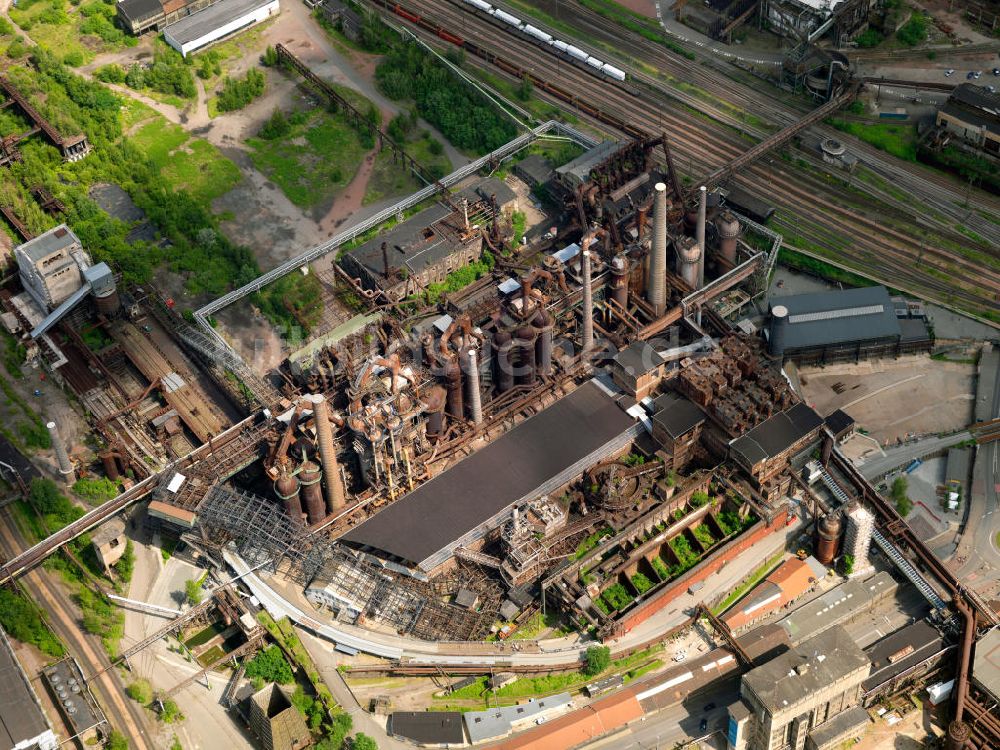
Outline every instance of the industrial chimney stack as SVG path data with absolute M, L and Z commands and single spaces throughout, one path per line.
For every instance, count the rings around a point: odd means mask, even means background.
M 583 312 L 582 339 L 582 352 L 588 352 L 593 346 L 593 310 L 590 250 L 585 248 L 582 252 L 583 284 Z M 590 244 L 586 241 L 585 246 Z
M 667 209 L 666 202 L 666 185 L 661 182 L 655 185 L 654 202 L 653 237 L 649 267 L 649 276 L 647 280 L 647 296 L 656 316 L 662 316 L 665 311 L 666 299 L 666 245 L 667 241 L 666 220 Z
M 699 206 L 696 236 L 696 241 L 701 252 L 698 264 L 698 283 L 695 290 L 700 289 L 704 286 L 705 273 L 704 275 L 706 247 L 706 224 L 707 202 L 707 190 L 706 186 L 702 185 L 699 190 Z
M 52 445 L 54 449 L 59 466 L 59 471 L 64 482 L 68 485 L 74 484 L 75 478 L 75 472 L 69 458 L 65 445 L 60 436 L 56 422 L 50 420 L 46 426 L 50 434 Z

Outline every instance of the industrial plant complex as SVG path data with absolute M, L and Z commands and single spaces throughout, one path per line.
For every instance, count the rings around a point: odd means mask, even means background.
M 0 750 L 71 746 L 146 747 L 256 746 L 265 748 L 476 747 L 559 750 L 587 747 L 709 747 L 730 750 L 835 750 L 904 733 L 948 750 L 1000 748 L 1000 623 L 993 566 L 1000 402 L 1000 353 L 993 316 L 965 320 L 949 286 L 934 305 L 892 275 L 863 279 L 822 247 L 829 236 L 736 183 L 785 147 L 810 148 L 813 130 L 856 100 L 864 84 L 844 55 L 885 11 L 856 0 L 676 3 L 653 23 L 696 30 L 715 46 L 756 25 L 793 43 L 774 64 L 782 96 L 808 99 L 809 112 L 773 127 L 714 172 L 698 175 L 676 155 L 673 121 L 652 132 L 588 98 L 585 126 L 554 107 L 576 107 L 577 94 L 512 52 L 490 50 L 472 28 L 514 40 L 629 101 L 642 98 L 647 75 L 599 45 L 584 49 L 515 9 L 472 0 L 405 5 L 377 2 L 301 10 L 309 34 L 336 34 L 338 55 L 316 62 L 303 39 L 272 36 L 259 56 L 307 108 L 335 114 L 364 137 L 366 167 L 417 181 L 413 194 L 375 199 L 322 226 L 322 242 L 262 272 L 248 264 L 222 295 L 192 294 L 167 280 L 167 261 L 147 284 L 107 255 L 103 230 L 41 188 L 31 198 L 52 229 L 35 234 L 6 207 L 13 236 L 0 297 L 10 371 L 24 369 L 27 397 L 5 386 L 8 410 L 43 408 L 34 439 L 49 447 L 29 458 L 23 428 L 1 431 Z M 378 104 L 367 110 L 328 69 L 358 59 L 402 32 L 421 66 L 516 114 L 517 135 L 481 156 L 402 129 L 423 103 L 383 124 Z M 113 10 L 121 35 L 163 34 L 150 58 L 128 71 L 153 77 L 166 54 L 206 61 L 195 53 L 247 30 L 266 36 L 289 11 L 275 0 L 120 0 Z M 0 170 L 29 170 L 44 147 L 67 185 L 108 135 L 63 137 L 10 78 L 0 77 L 8 108 L 33 128 L 0 142 Z M 997 94 L 959 82 L 920 137 L 995 155 Z M 908 190 L 838 160 L 806 163 L 889 193 Z M 502 93 L 465 72 L 465 53 L 495 66 L 506 76 Z M 414 157 L 416 140 L 430 154 L 464 159 L 445 175 Z M 187 246 L 230 252 L 218 221 Z M 533 91 L 557 114 L 524 127 Z M 168 253 L 179 235 L 161 235 L 142 250 Z M 43 613 L 72 606 L 83 612 L 77 623 Z M 310 129 L 287 139 L 299 148 L 324 136 Z M 993 273 L 980 248 L 958 253 Z M 292 289 L 276 304 L 267 289 Z M 472 129 L 491 126 L 479 109 Z

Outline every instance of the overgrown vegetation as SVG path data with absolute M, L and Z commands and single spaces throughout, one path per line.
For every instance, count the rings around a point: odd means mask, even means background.
M 151 92 L 167 96 L 190 100 L 197 96 L 197 89 L 191 69 L 179 53 L 163 44 L 154 47 L 154 56 L 152 64 L 144 66 L 134 62 L 127 70 L 124 79 L 125 85 L 137 91 Z
M 250 68 L 243 78 L 235 78 L 225 77 L 217 98 L 217 106 L 220 111 L 225 112 L 235 111 L 244 108 L 253 101 L 263 95 L 266 87 L 266 78 L 264 73 L 255 68 Z
M 782 246 L 779 250 L 778 261 L 781 265 L 825 279 L 856 287 L 872 286 L 876 283 L 859 275 L 845 270 L 819 259 L 803 254 Z
M 198 604 L 202 601 L 203 595 L 201 583 L 199 578 L 185 580 L 185 596 L 187 603 L 193 606 Z
M 149 705 L 152 701 L 153 697 L 153 692 L 152 687 L 149 681 L 143 678 L 139 678 L 129 684 L 126 689 L 126 692 L 129 697 L 143 706 Z
M 71 488 L 74 494 L 93 505 L 101 504 L 117 496 L 120 492 L 118 484 L 110 479 L 101 477 L 93 479 L 83 478 L 76 481 Z
M 255 657 L 248 662 L 246 668 L 246 675 L 254 682 L 258 689 L 268 683 L 290 684 L 293 680 L 292 670 L 280 648 L 276 644 L 258 652 Z
M 621 583 L 615 582 L 602 593 L 601 598 L 608 608 L 609 611 L 618 611 L 625 608 L 634 601 L 634 597 L 628 591 Z
M 264 315 L 278 327 L 287 332 L 298 329 L 305 337 L 321 319 L 323 311 L 322 286 L 315 274 L 290 273 L 267 286 L 253 296 L 255 303 Z
M 477 154 L 487 153 L 501 146 L 517 135 L 515 125 L 481 95 L 457 80 L 450 71 L 415 42 L 396 41 L 376 69 L 375 80 L 380 92 L 395 101 L 414 101 L 420 116 L 437 128 L 455 147 Z
M 909 124 L 846 121 L 838 118 L 829 118 L 828 123 L 840 131 L 845 132 L 890 154 L 907 161 L 915 162 L 917 158 L 917 142 L 915 125 Z
M 116 3 L 105 0 L 76 1 L 68 3 L 63 0 L 20 0 L 8 10 L 14 22 L 30 35 L 33 40 L 55 54 L 67 65 L 76 67 L 91 61 L 95 54 L 119 50 L 137 45 L 138 40 L 121 29 L 116 23 Z M 21 55 L 8 51 L 8 57 L 16 59 Z
M 920 10 L 915 10 L 908 21 L 896 32 L 896 39 L 905 46 L 913 47 L 926 41 L 927 37 L 927 19 Z
M 135 555 L 134 546 L 132 540 L 128 539 L 122 556 L 114 566 L 117 575 L 124 584 L 129 584 L 134 573 L 135 561 Z
M 585 653 L 583 673 L 588 676 L 593 676 L 601 673 L 609 667 L 611 662 L 610 655 L 610 649 L 606 646 L 596 646 L 589 646 Z
M 7 633 L 18 641 L 31 644 L 49 656 L 56 658 L 62 657 L 65 653 L 63 645 L 45 623 L 44 615 L 33 602 L 8 588 L 0 588 L 0 624 Z
M 638 572 L 631 577 L 631 582 L 639 594 L 643 594 L 654 586 L 654 584 L 647 576 L 640 572 Z
M 891 495 L 897 511 L 904 518 L 912 511 L 913 503 L 908 494 L 908 481 L 906 477 L 901 475 L 895 478 L 891 486 Z
M 491 271 L 495 264 L 495 259 L 489 251 L 484 250 L 480 259 L 449 273 L 443 282 L 436 282 L 428 284 L 424 294 L 426 303 L 430 304 L 440 300 L 443 295 L 454 293 L 463 289 Z
M 674 52 L 690 60 L 696 59 L 696 55 L 665 36 L 663 31 L 655 20 L 635 12 L 621 5 L 613 0 L 580 0 L 581 5 L 637 34 L 651 41 L 659 43 Z

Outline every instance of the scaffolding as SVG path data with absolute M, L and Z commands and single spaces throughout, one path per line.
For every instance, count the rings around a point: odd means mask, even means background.
M 199 525 L 208 539 L 220 546 L 231 544 L 248 564 L 284 574 L 303 587 L 313 582 L 314 587 L 325 589 L 336 599 L 356 609 L 358 618 L 366 618 L 389 626 L 401 633 L 428 640 L 475 639 L 485 634 L 497 613 L 489 606 L 478 612 L 470 612 L 435 599 L 430 586 L 411 578 L 396 575 L 388 569 L 354 556 L 330 539 L 293 524 L 278 504 L 247 492 L 217 484 L 208 492 L 199 510 Z

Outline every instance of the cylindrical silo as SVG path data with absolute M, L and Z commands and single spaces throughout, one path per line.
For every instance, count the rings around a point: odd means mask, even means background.
M 737 260 L 737 242 L 741 232 L 741 227 L 737 218 L 730 211 L 725 211 L 715 220 L 719 238 L 719 254 L 731 267 L 735 267 Z
M 655 185 L 654 202 L 653 237 L 647 282 L 647 298 L 657 316 L 661 316 L 665 312 L 666 298 L 665 277 L 667 261 L 666 256 L 667 233 L 666 228 L 667 219 L 666 192 L 666 185 L 661 182 Z
M 840 513 L 834 512 L 826 515 L 817 522 L 816 531 L 816 549 L 815 556 L 818 561 L 825 565 L 831 565 L 837 556 L 843 529 Z
M 677 273 L 693 289 L 698 289 L 699 264 L 702 255 L 701 248 L 695 240 L 687 237 L 680 237 L 674 241 L 677 253 Z
M 476 426 L 482 422 L 482 409 L 481 402 L 479 362 L 476 349 L 470 347 L 467 351 L 467 376 L 468 398 L 470 409 L 470 417 Z
M 581 346 L 583 353 L 593 348 L 593 308 L 590 251 L 583 249 L 582 254 L 583 308 L 582 313 L 583 317 L 582 326 Z
M 333 513 L 345 507 L 345 494 L 337 460 L 336 451 L 330 419 L 328 402 L 322 394 L 313 394 L 312 399 L 318 446 L 323 469 L 326 487 L 326 507 L 327 513 Z
M 623 309 L 627 310 L 628 304 L 628 278 L 629 270 L 627 258 L 624 254 L 619 253 L 615 255 L 611 262 L 611 298 Z
M 703 184 L 699 189 L 699 203 L 698 218 L 696 232 L 696 242 L 699 248 L 703 250 L 706 246 L 706 223 L 707 201 L 707 188 Z M 699 254 L 697 284 L 694 289 L 699 289 L 704 286 L 704 274 L 705 252 Z
M 546 378 L 551 372 L 553 337 L 553 320 L 551 315 L 546 311 L 542 309 L 537 312 L 533 322 L 538 331 L 536 342 L 536 373 Z
M 428 437 L 434 439 L 439 438 L 444 432 L 444 413 L 447 396 L 445 389 L 440 386 L 433 386 L 428 392 L 425 402 L 428 418 L 426 432 Z
M 492 338 L 492 344 L 494 356 L 494 381 L 499 395 L 513 388 L 513 363 L 511 355 L 512 349 L 512 337 L 510 333 L 504 330 L 499 330 Z
M 309 525 L 315 525 L 325 518 L 325 507 L 321 485 L 322 472 L 319 466 L 310 459 L 302 464 L 298 477 L 301 488 L 301 498 L 304 503 Z
M 788 323 L 789 311 L 785 306 L 780 304 L 772 307 L 769 331 L 769 353 L 773 356 L 782 356 L 785 348 L 785 334 Z
M 302 509 L 300 499 L 299 479 L 295 476 L 284 471 L 274 483 L 274 491 L 277 497 L 282 500 L 285 512 L 294 525 L 302 525 Z
M 464 416 L 463 412 L 464 408 L 462 389 L 462 378 L 461 369 L 456 358 L 450 358 L 445 365 L 445 378 L 447 390 L 447 413 L 452 419 L 461 420 Z
M 116 457 L 114 452 L 109 451 L 99 454 L 107 477 L 113 481 L 118 479 L 120 474 Z
M 116 288 L 111 286 L 110 290 L 105 290 L 102 295 L 95 294 L 94 298 L 96 308 L 99 314 L 109 317 L 114 317 L 118 312 L 121 306 L 120 298 Z
M 514 344 L 517 355 L 518 370 L 515 381 L 520 385 L 532 386 L 536 383 L 535 362 L 536 331 L 531 325 L 523 325 L 516 330 Z

